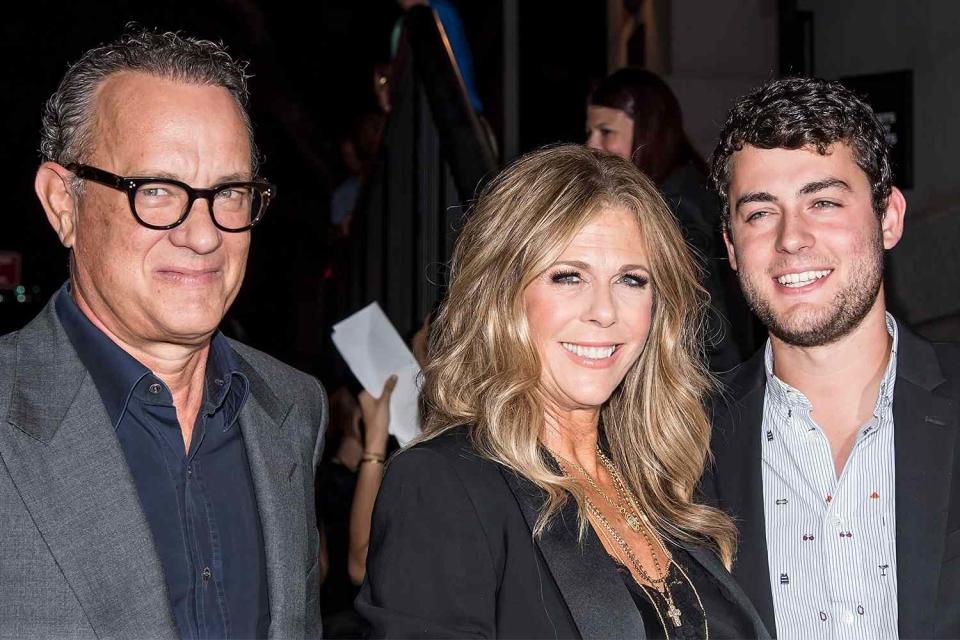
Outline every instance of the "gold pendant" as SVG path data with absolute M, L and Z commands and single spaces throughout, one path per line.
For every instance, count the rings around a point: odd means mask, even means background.
M 626 522 L 630 529 L 638 533 L 641 529 L 641 523 L 639 519 L 633 514 L 627 514 L 625 517 Z
M 679 609 L 674 605 L 671 602 L 668 610 L 667 614 L 671 619 L 675 627 L 681 627 L 681 613 Z

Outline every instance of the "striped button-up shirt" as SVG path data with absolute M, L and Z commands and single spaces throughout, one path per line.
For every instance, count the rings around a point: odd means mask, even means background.
M 887 314 L 887 329 L 892 338 L 892 350 L 871 420 L 862 425 L 839 479 L 836 475 L 831 446 L 812 414 L 814 407 L 804 395 L 773 375 L 773 356 L 769 340 L 765 350 L 767 379 L 762 427 L 762 474 L 767 547 L 777 635 L 780 640 L 827 638 L 897 638 L 897 620 L 894 435 L 892 407 L 898 340 L 896 322 Z

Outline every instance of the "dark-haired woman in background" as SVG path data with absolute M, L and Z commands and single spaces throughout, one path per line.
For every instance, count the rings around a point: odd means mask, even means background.
M 518 160 L 485 187 L 460 234 L 453 258 L 447 299 L 431 328 L 429 356 L 421 396 L 423 435 L 419 443 L 397 455 L 388 465 L 374 513 L 366 576 L 356 608 L 370 622 L 374 638 L 732 638 L 769 637 L 752 606 L 724 568 L 734 554 L 735 528 L 726 514 L 692 500 L 707 452 L 710 429 L 702 402 L 710 381 L 699 358 L 698 325 L 704 298 L 692 259 L 674 220 L 654 185 L 627 161 L 574 144 L 536 151 Z
M 683 128 L 680 106 L 669 86 L 656 74 L 642 69 L 624 68 L 606 77 L 589 96 L 587 111 L 587 145 L 631 161 L 656 183 L 677 219 L 687 243 L 694 248 L 705 271 L 703 282 L 711 297 L 711 307 L 706 328 L 707 351 L 712 371 L 730 370 L 753 351 L 752 319 L 726 260 L 721 236 L 719 201 L 706 184 L 707 165 L 691 144 Z

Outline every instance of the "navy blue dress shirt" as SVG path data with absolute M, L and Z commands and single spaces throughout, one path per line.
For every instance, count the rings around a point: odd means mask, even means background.
M 175 621 L 183 639 L 266 637 L 270 622 L 264 547 L 257 502 L 238 418 L 248 393 L 249 381 L 238 369 L 234 352 L 219 332 L 212 339 L 208 355 L 202 404 L 193 428 L 189 452 L 185 447 L 171 392 L 157 376 L 113 342 L 82 313 L 64 285 L 59 294 L 55 308 L 71 342 L 96 385 L 128 463 L 159 556 Z

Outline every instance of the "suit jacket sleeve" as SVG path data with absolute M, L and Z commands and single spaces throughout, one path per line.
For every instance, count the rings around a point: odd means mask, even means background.
M 356 602 L 357 609 L 371 624 L 373 638 L 415 637 L 426 638 L 491 637 L 495 635 L 497 577 L 483 522 L 479 518 L 468 490 L 450 463 L 441 453 L 425 448 L 415 448 L 399 454 L 389 465 L 374 509 L 366 578 Z

